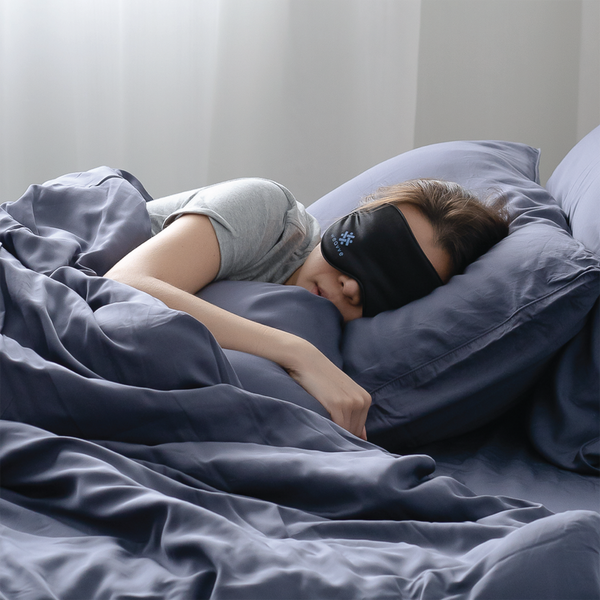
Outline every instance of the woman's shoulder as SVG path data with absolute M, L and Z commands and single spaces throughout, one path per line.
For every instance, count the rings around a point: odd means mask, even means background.
M 147 209 L 152 219 L 153 235 L 182 215 L 193 213 L 209 216 L 213 222 L 233 233 L 244 231 L 256 227 L 279 228 L 289 226 L 302 228 L 308 234 L 314 231 L 316 221 L 294 197 L 286 187 L 269 179 L 257 178 L 240 178 L 156 199 L 147 203 Z

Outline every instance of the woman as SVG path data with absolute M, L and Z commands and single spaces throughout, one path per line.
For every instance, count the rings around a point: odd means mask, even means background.
M 151 294 L 172 308 L 186 312 L 205 324 L 222 347 L 249 353 L 275 361 L 326 408 L 334 422 L 366 440 L 365 422 L 371 401 L 370 395 L 308 342 L 296 336 L 237 316 L 194 296 L 205 286 L 218 279 L 256 280 L 300 286 L 333 302 L 345 322 L 399 307 L 426 294 L 447 281 L 508 234 L 507 217 L 499 203 L 486 206 L 459 185 L 435 180 L 415 180 L 380 190 L 359 209 L 336 222 L 325 233 L 321 242 L 319 225 L 283 186 L 264 179 L 240 179 L 152 201 L 147 204 L 152 223 L 153 237 L 118 262 L 106 275 Z

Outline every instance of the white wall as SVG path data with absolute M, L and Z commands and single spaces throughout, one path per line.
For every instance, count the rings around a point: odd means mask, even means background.
M 600 0 L 0 0 L 0 202 L 17 198 L 29 184 L 106 163 L 137 174 L 154 197 L 238 176 L 257 175 L 279 180 L 307 204 L 375 163 L 420 145 L 451 139 L 493 138 L 520 141 L 542 148 L 542 180 L 546 179 L 570 147 L 600 122 Z
M 580 63 L 579 68 L 578 104 L 577 140 L 582 138 L 600 123 L 600 0 L 582 0 L 581 21 L 581 36 L 579 42 Z
M 474 139 L 502 139 L 526 143 L 542 149 L 540 180 L 545 182 L 559 162 L 578 140 L 600 123 L 600 1 L 594 0 L 581 2 L 567 0 L 423 0 L 422 7 L 415 145 L 465 138 Z

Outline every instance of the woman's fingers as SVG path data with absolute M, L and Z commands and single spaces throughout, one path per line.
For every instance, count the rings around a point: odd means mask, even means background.
M 329 411 L 334 422 L 346 429 L 358 437 L 362 437 L 364 433 L 366 420 L 371 401 L 371 397 L 366 391 L 350 379 L 343 390 L 335 390 L 331 391 L 332 396 L 331 400 L 325 398 L 322 402 Z
M 324 406 L 335 423 L 357 436 L 366 439 L 365 423 L 371 403 L 371 397 L 366 391 L 332 363 L 313 346 L 314 351 L 300 357 L 301 358 L 293 368 L 288 368 L 289 374 Z

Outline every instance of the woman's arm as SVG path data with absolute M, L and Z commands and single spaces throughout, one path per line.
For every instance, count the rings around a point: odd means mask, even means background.
M 209 329 L 221 347 L 245 352 L 271 360 L 284 368 L 289 374 L 324 406 L 336 423 L 358 436 L 366 438 L 364 426 L 371 399 L 368 393 L 326 358 L 320 351 L 307 341 L 286 332 L 257 323 L 231 313 L 198 298 L 194 294 L 214 280 L 220 268 L 220 252 L 216 235 L 209 218 L 205 215 L 189 214 L 180 217 L 159 234 L 138 247 L 115 265 L 106 275 L 148 293 L 161 300 L 171 308 L 186 312 L 200 321 Z

